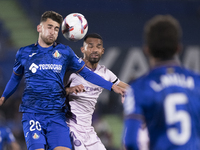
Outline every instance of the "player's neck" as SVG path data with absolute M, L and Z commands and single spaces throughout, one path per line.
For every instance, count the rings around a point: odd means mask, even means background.
M 173 59 L 165 60 L 161 60 L 157 59 L 153 58 L 155 59 L 150 59 L 150 63 L 151 67 L 155 67 L 165 65 L 180 65 L 180 61 L 177 56 L 173 56 L 175 57 Z
M 86 66 L 92 70 L 95 70 L 97 67 L 98 63 L 94 63 L 94 64 L 85 59 L 82 60 L 84 61 Z
M 53 45 L 53 43 L 50 45 L 46 44 L 39 36 L 38 43 L 39 45 L 44 48 L 47 48 Z

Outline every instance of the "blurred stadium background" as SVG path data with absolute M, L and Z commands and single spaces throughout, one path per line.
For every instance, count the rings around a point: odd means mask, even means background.
M 146 72 L 149 68 L 148 61 L 142 51 L 143 41 L 143 28 L 146 21 L 155 15 L 160 14 L 168 14 L 172 15 L 180 21 L 183 31 L 183 51 L 180 58 L 184 66 L 200 73 L 200 0 L 94 0 L 34 0 L 0 0 L 0 93 L 2 94 L 3 90 L 11 75 L 16 52 L 19 48 L 36 42 L 38 35 L 36 28 L 39 22 L 41 14 L 47 10 L 53 10 L 63 15 L 64 17 L 70 13 L 76 12 L 81 13 L 86 17 L 89 26 L 88 33 L 96 32 L 102 36 L 104 41 L 105 53 L 100 63 L 105 65 L 115 73 L 122 81 L 127 82 L 140 76 Z M 119 96 L 112 92 L 104 91 L 99 100 L 97 105 L 97 109 L 94 115 L 94 125 L 99 135 L 109 150 L 121 150 L 121 136 L 123 116 L 123 109 Z M 21 146 L 22 150 L 26 149 L 22 131 L 21 120 L 21 115 L 18 111 L 18 107 L 21 99 L 24 84 L 22 81 L 20 86 L 15 93 L 0 109 L 5 115 L 6 123 L 12 130 Z M 65 39 L 60 32 L 57 42 L 69 45 L 79 57 L 82 57 L 80 50 L 83 41 L 74 42 L 70 42 Z

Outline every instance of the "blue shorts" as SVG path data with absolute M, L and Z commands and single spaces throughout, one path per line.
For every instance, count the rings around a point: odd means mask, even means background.
M 65 114 L 63 113 L 53 114 L 55 115 L 49 114 L 27 113 L 23 113 L 22 120 L 24 135 L 26 141 L 27 149 L 29 150 L 43 148 L 44 150 L 47 145 L 48 145 L 48 150 L 52 150 L 56 147 L 60 146 L 65 147 L 72 149 L 72 146 L 70 140 L 69 128 L 66 123 L 66 121 Z

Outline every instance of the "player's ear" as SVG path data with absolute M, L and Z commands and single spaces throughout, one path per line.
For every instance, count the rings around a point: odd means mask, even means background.
M 41 32 L 41 29 L 42 27 L 40 23 L 38 26 L 37 24 L 37 32 Z
M 84 53 L 84 47 L 82 47 L 80 48 L 82 53 Z
M 102 49 L 102 54 L 104 54 L 105 48 Z

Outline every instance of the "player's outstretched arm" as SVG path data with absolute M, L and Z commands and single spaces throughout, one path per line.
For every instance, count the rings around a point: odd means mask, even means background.
M 122 94 L 121 101 L 123 103 L 124 103 L 126 91 L 129 87 L 129 85 L 127 83 L 120 81 L 117 86 L 118 86 L 124 89 L 125 91 L 123 96 Z
M 85 67 L 82 68 L 84 69 L 82 69 L 78 72 L 76 73 L 78 73 L 86 80 L 94 84 L 106 89 L 111 90 L 113 85 L 114 84 L 110 82 L 102 78 L 102 77 L 91 71 Z M 118 94 L 120 90 L 118 88 Z
M 126 89 L 130 86 L 126 83 L 121 81 L 118 83 L 118 87 L 119 86 L 122 88 Z
M 79 85 L 72 87 L 68 87 L 64 90 L 66 90 L 66 94 L 68 95 L 73 93 L 78 94 L 76 93 L 84 92 L 84 87 L 81 83 L 81 85 Z
M 125 94 L 125 89 L 118 86 L 114 84 L 112 86 L 112 90 L 116 93 L 121 95 L 123 98 Z

